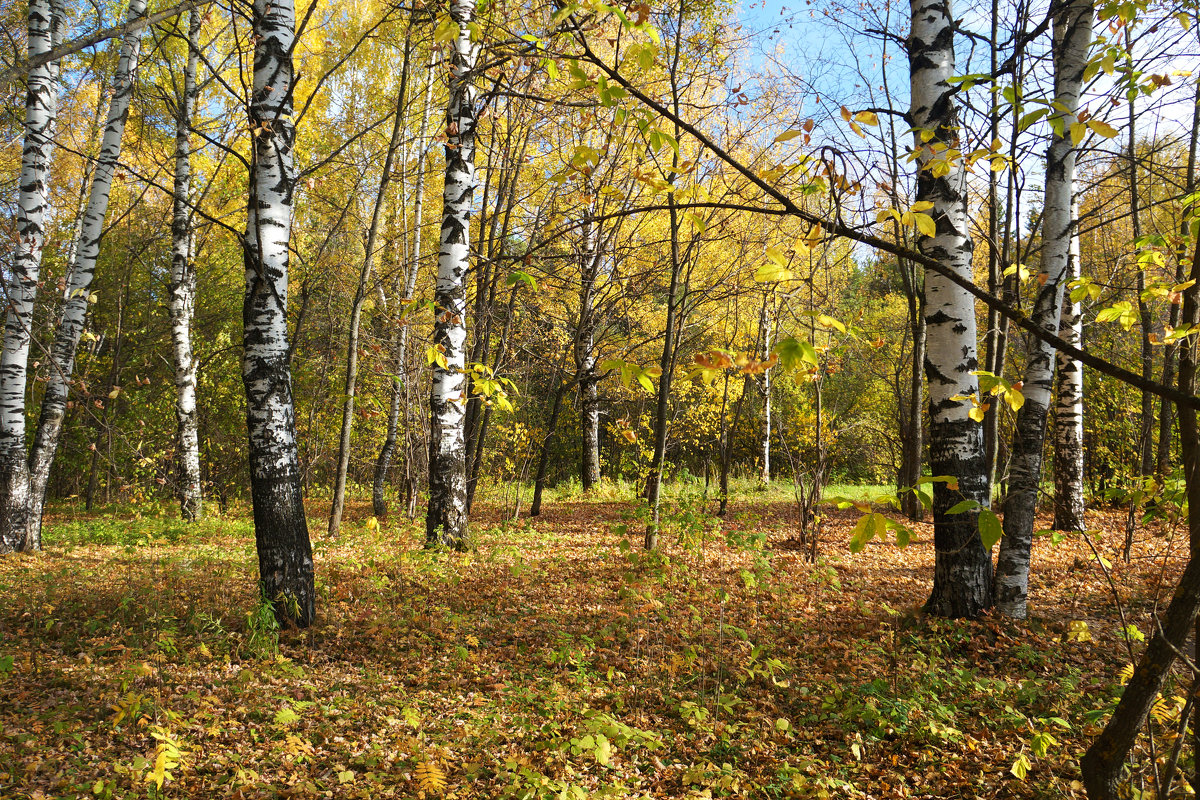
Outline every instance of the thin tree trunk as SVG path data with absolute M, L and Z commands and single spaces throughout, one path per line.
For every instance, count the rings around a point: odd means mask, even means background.
M 98 258 L 113 179 L 121 153 L 122 141 L 134 86 L 140 43 L 139 33 L 127 34 L 123 41 L 114 77 L 109 108 L 79 239 L 67 277 L 62 315 L 53 340 L 51 363 L 38 426 L 29 460 L 29 513 L 24 550 L 38 550 L 41 545 L 41 515 L 47 483 L 57 448 L 65 415 L 79 338 L 83 330 L 89 305 L 89 291 Z M 131 0 L 127 13 L 127 24 L 135 22 L 145 11 L 145 0 Z
M 57 105 L 57 62 L 50 62 L 32 68 L 28 74 L 23 148 L 16 221 L 16 244 L 11 273 L 6 278 L 7 304 L 3 348 L 0 354 L 0 553 L 10 552 L 24 546 L 29 516 L 30 490 L 25 431 L 25 400 L 33 308 L 37 292 L 42 254 L 46 242 L 45 219 L 48 200 L 47 182 L 51 160 Z M 49 53 L 54 46 L 59 19 L 51 0 L 28 0 L 28 58 L 32 60 Z
M 358 350 L 362 313 L 365 301 L 369 295 L 377 238 L 396 153 L 401 145 L 401 138 L 404 128 L 409 59 L 411 51 L 411 36 L 406 36 L 400 80 L 394 112 L 393 126 L 368 229 L 363 262 L 351 309 L 347 346 L 347 358 L 344 385 L 343 411 L 339 441 L 339 448 L 332 503 L 328 524 L 328 534 L 332 537 L 337 535 L 344 509 L 346 483 L 349 465 L 357 386 Z
M 680 292 L 686 292 L 686 286 L 681 286 L 682 271 L 683 267 L 679 243 L 679 216 L 674 193 L 668 193 L 668 201 L 671 274 L 668 293 L 663 347 L 659 365 L 660 371 L 654 426 L 654 447 L 647 487 L 647 498 L 650 511 L 650 520 L 645 533 L 644 548 L 653 551 L 658 543 L 662 476 L 667 437 L 670 388 L 676 349 L 676 329 L 681 303 Z M 680 97 L 678 74 L 683 33 L 684 3 L 680 0 L 677 6 L 674 47 L 669 75 L 671 92 L 671 111 L 677 120 L 680 112 Z M 668 183 L 673 183 L 678 175 L 680 156 L 677 147 L 671 156 L 671 168 L 667 177 Z M 679 125 L 676 121 L 673 128 L 674 139 L 678 141 L 680 133 Z
M 1084 529 L 1084 464 L 1083 441 L 1084 420 L 1083 401 L 1083 364 L 1057 352 L 1058 369 L 1057 378 L 1057 402 L 1055 410 L 1055 508 L 1054 529 L 1062 531 L 1078 531 Z M 1082 304 L 1066 299 L 1058 335 L 1077 348 L 1082 342 Z M 1076 231 L 1072 236 L 1069 257 L 1068 282 L 1079 277 L 1081 273 L 1079 238 Z M 1073 213 L 1073 217 L 1077 222 L 1079 214 Z
M 197 82 L 198 44 L 203 12 L 193 8 L 189 13 L 188 56 L 176 127 L 176 163 L 174 187 L 172 236 L 173 246 L 168 305 L 172 334 L 177 426 L 176 449 L 177 470 L 182 518 L 192 522 L 199 521 L 202 513 L 202 497 L 197 410 L 196 406 L 197 374 L 191 339 L 191 326 L 194 313 L 197 275 L 194 262 L 191 199 L 190 131 L 198 94 Z
M 913 338 L 913 352 L 909 375 L 909 393 L 902 401 L 908 404 L 906 434 L 902 442 L 900 481 L 901 487 L 910 489 L 901 496 L 901 510 L 911 520 L 918 521 L 924 518 L 924 507 L 916 491 L 921 476 L 924 438 L 923 410 L 924 390 L 923 373 L 926 344 L 926 332 L 924 316 L 918 297 L 909 298 L 910 312 L 910 322 Z
M 1132 93 L 1128 105 L 1128 145 L 1130 200 L 1130 218 L 1135 246 L 1141 248 L 1141 204 L 1139 194 L 1138 157 L 1136 149 L 1136 103 Z M 1153 320 L 1146 298 L 1146 281 L 1144 264 L 1135 263 L 1141 354 L 1141 374 L 1144 379 L 1152 379 L 1154 355 L 1150 337 L 1152 332 Z M 1138 474 L 1143 477 L 1153 474 L 1153 435 L 1154 419 L 1153 396 L 1145 391 L 1141 391 Z M 1133 82 L 1132 26 L 1126 26 L 1126 47 L 1130 61 L 1130 81 Z
M 1174 404 L 1164 399 L 1160 406 L 1160 422 L 1158 446 L 1156 457 L 1156 474 L 1160 480 L 1171 472 L 1171 450 L 1173 421 L 1176 410 Z M 1198 82 L 1193 100 L 1193 114 L 1185 176 L 1184 196 L 1194 195 L 1196 191 L 1196 166 L 1200 133 L 1200 82 Z M 1171 342 L 1165 347 L 1162 383 L 1170 385 L 1174 382 L 1179 347 L 1177 342 Z M 1183 242 L 1190 239 L 1189 221 L 1186 215 L 1181 223 L 1180 235 Z M 1179 322 L 1179 305 L 1172 305 L 1170 313 L 1170 325 L 1174 328 Z M 1176 284 L 1183 282 L 1183 258 L 1177 258 Z
M 1053 20 L 1055 101 L 1054 132 L 1046 159 L 1045 198 L 1043 214 L 1042 281 L 1032 311 L 1032 322 L 1052 334 L 1059 330 L 1064 280 L 1069 273 L 1076 224 L 1073 200 L 1076 152 L 1071 140 L 1070 126 L 1075 121 L 1092 34 L 1093 6 L 1090 0 L 1074 0 L 1059 8 Z M 1003 532 L 996 569 L 994 598 L 997 609 L 1006 616 L 1022 619 L 1026 616 L 1032 541 L 1041 476 L 1045 435 L 1055 374 L 1055 348 L 1031 336 L 1023 387 L 1024 403 L 1018 411 L 1012 446 L 1009 486 L 1004 505 Z
M 563 398 L 570 384 L 566 382 L 561 382 L 556 389 L 551 413 L 543 440 L 539 462 L 535 480 L 534 494 L 530 508 L 530 516 L 536 516 L 540 515 L 542 498 L 548 466 L 550 444 L 556 432 Z M 556 381 L 562 379 L 556 370 L 555 377 Z
M 466 311 L 465 280 L 470 261 L 470 223 L 475 183 L 474 167 L 476 122 L 474 72 L 478 48 L 471 41 L 471 26 L 474 9 L 473 0 L 450 0 L 450 16 L 459 27 L 450 59 L 450 90 L 446 116 L 447 130 L 444 206 L 435 298 L 433 344 L 440 356 L 433 366 L 429 476 L 429 506 L 426 523 L 428 544 L 465 548 L 467 524 L 466 485 L 467 460 L 464 436 Z
M 1089 800 L 1117 800 L 1126 760 L 1177 656 L 1186 646 L 1200 608 L 1200 515 L 1192 514 L 1189 518 L 1190 556 L 1165 613 L 1154 627 L 1155 631 L 1124 690 L 1113 714 L 1079 762 Z M 1180 440 L 1188 505 L 1200 509 L 1200 433 L 1195 409 L 1179 408 Z M 1197 297 L 1200 292 L 1200 247 L 1195 247 L 1189 277 L 1194 283 L 1184 291 L 1183 323 L 1195 325 L 1199 320 Z M 1189 337 L 1180 348 L 1179 389 L 1189 394 L 1195 391 L 1196 343 Z
M 769 484 L 771 480 L 771 401 L 772 373 L 769 369 L 763 371 L 756 381 L 762 404 L 762 414 L 760 432 L 760 479 L 763 484 Z M 769 295 L 764 295 L 760 316 L 760 336 L 762 344 L 758 356 L 763 362 L 769 358 L 773 340 L 772 325 L 772 318 Z
M 596 330 L 595 287 L 600 258 L 599 247 L 600 238 L 597 226 L 590 221 L 585 221 L 582 230 L 581 277 L 579 293 L 579 325 L 575 341 L 575 359 L 580 401 L 581 447 L 580 476 L 582 489 L 588 492 L 599 483 L 601 475 L 599 448 L 599 419 L 600 415 L 595 335 Z
M 409 329 L 406 321 L 402 320 L 399 326 L 398 343 L 395 358 L 395 375 L 392 381 L 387 430 L 384 443 L 376 464 L 373 485 L 373 512 L 379 517 L 387 513 L 385 487 L 398 436 L 402 401 L 409 391 L 408 366 L 408 351 Z M 416 288 L 422 254 L 423 232 L 422 228 L 426 171 L 425 167 L 428 126 L 432 108 L 433 74 L 434 65 L 432 60 L 426 72 L 428 76 L 417 143 L 417 174 L 414 189 L 413 211 L 414 215 L 413 246 L 405 287 L 404 302 L 411 302 Z M 415 471 L 411 469 L 415 440 L 406 427 L 406 463 L 409 476 L 415 476 Z M 415 512 L 415 487 L 410 485 L 405 488 L 410 497 L 409 510 L 410 516 Z
M 469 468 L 467 495 L 468 512 L 472 504 L 484 459 L 484 448 L 494 406 L 489 403 L 484 407 L 472 441 L 473 446 Z M 514 284 L 511 289 L 506 310 L 505 323 L 501 333 L 500 340 L 492 367 L 493 375 L 499 375 L 506 365 L 510 335 L 515 318 L 515 305 L 520 284 Z
M 254 51 L 253 92 L 248 110 L 252 144 L 247 230 L 244 246 L 246 273 L 242 374 L 246 395 L 251 487 L 262 597 L 273 604 L 280 622 L 306 628 L 315 615 L 314 569 L 303 501 L 290 370 L 287 313 L 289 252 L 294 184 L 293 150 L 296 132 L 291 118 L 293 79 L 292 51 L 295 39 L 295 14 L 292 0 L 255 0 L 253 11 Z
M 971 403 L 963 398 L 978 394 L 978 382 L 972 371 L 977 369 L 975 308 L 970 295 L 936 272 L 925 270 L 927 346 L 926 373 L 929 383 L 930 419 L 930 462 L 935 475 L 952 477 L 954 482 L 934 484 L 934 523 L 935 569 L 933 588 L 925 609 L 936 616 L 976 618 L 991 605 L 992 566 L 989 552 L 982 547 L 976 509 L 949 515 L 949 510 L 963 499 L 986 505 L 989 491 L 981 426 L 970 418 Z M 960 162 L 955 162 L 942 177 L 935 176 L 930 165 L 944 148 L 958 146 L 958 111 L 949 79 L 955 75 L 954 26 L 949 0 L 911 0 L 912 24 L 909 44 L 912 105 L 911 114 L 918 152 L 917 201 L 932 202 L 937 235 L 920 237 L 919 250 L 970 281 L 972 275 L 972 247 L 966 211 L 966 179 Z

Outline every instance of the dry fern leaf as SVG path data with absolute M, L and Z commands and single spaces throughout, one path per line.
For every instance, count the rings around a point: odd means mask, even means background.
M 414 771 L 414 777 L 422 791 L 433 794 L 443 794 L 447 786 L 447 780 L 446 773 L 438 763 L 430 761 L 423 761 L 418 763 Z

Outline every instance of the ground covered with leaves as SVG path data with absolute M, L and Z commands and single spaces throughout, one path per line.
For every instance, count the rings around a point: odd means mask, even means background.
M 492 506 L 476 507 L 474 550 L 465 554 L 426 551 L 416 524 L 391 518 L 376 524 L 361 503 L 338 540 L 315 539 L 319 620 L 309 631 L 278 631 L 256 595 L 252 529 L 245 509 L 189 527 L 158 516 L 93 517 L 61 509 L 47 526 L 47 551 L 0 560 L 0 797 L 427 798 L 843 797 L 1082 797 L 1077 759 L 1113 703 L 1132 653 L 1155 603 L 1163 604 L 1184 557 L 1184 539 L 1157 527 L 1138 531 L 1130 563 L 1121 560 L 1123 512 L 1090 512 L 1097 538 L 1037 539 L 1030 621 L 945 622 L 920 616 L 932 570 L 931 529 L 919 524 L 907 549 L 874 540 L 856 554 L 847 549 L 859 511 L 827 509 L 819 558 L 811 564 L 794 541 L 795 506 L 765 496 L 733 504 L 726 522 L 713 518 L 714 504 L 689 496 L 672 504 L 659 553 L 645 554 L 634 503 L 552 502 L 540 518 L 502 524 Z M 1153 724 L 1173 729 L 1178 708 L 1161 702 Z M 1092 548 L 1111 566 L 1111 583 Z

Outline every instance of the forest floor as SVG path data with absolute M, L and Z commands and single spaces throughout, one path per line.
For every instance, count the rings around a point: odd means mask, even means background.
M 388 798 L 884 797 L 1082 797 L 1077 759 L 1115 699 L 1129 654 L 1112 596 L 1118 590 L 1128 619 L 1147 631 L 1149 610 L 1164 601 L 1183 562 L 1185 536 L 1141 528 L 1128 565 L 1120 557 L 1125 512 L 1090 512 L 1098 552 L 1113 565 L 1111 586 L 1082 536 L 1036 540 L 1031 619 L 1019 624 L 992 617 L 971 624 L 929 619 L 918 613 L 932 579 L 931 529 L 919 524 L 907 549 L 875 540 L 854 555 L 846 547 L 859 512 L 827 509 L 819 559 L 811 564 L 794 543 L 795 505 L 752 497 L 735 503 L 724 524 L 697 498 L 672 506 L 658 556 L 639 550 L 642 522 L 626 519 L 632 503 L 552 502 L 541 517 L 503 524 L 494 505 L 476 507 L 474 551 L 464 554 L 425 551 L 417 525 L 393 516 L 376 527 L 365 503 L 353 503 L 341 538 L 314 537 L 319 620 L 306 631 L 276 631 L 256 594 L 252 527 L 245 512 L 210 518 L 192 529 L 158 515 L 90 516 L 59 508 L 48 523 L 46 552 L 0 558 L 0 797 Z M 1174 726 L 1179 708 L 1163 702 L 1154 715 L 1160 732 Z M 311 529 L 321 532 L 325 504 L 313 502 Z M 1164 758 L 1169 734 L 1157 738 L 1158 758 Z

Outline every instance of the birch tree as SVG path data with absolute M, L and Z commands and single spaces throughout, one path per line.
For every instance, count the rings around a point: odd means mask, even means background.
M 930 462 L 934 476 L 948 476 L 950 481 L 935 483 L 933 504 L 935 559 L 934 586 L 925 608 L 932 614 L 954 618 L 978 616 L 991 605 L 992 566 L 989 552 L 982 544 L 978 526 L 978 507 L 987 505 L 989 489 L 981 427 L 971 416 L 970 396 L 978 394 L 976 324 L 973 297 L 944 276 L 929 268 L 925 269 L 926 371 L 929 392 Z M 917 203 L 926 203 L 937 227 L 934 235 L 922 235 L 918 240 L 919 251 L 965 279 L 971 280 L 973 243 L 967 226 L 965 173 L 960 148 L 959 114 L 950 80 L 955 74 L 954 23 L 949 0 L 912 0 L 910 42 L 911 117 L 917 154 Z M 949 512 L 966 499 L 976 507 L 954 514 Z
M 1057 367 L 1055 421 L 1055 454 L 1054 458 L 1055 502 L 1054 529 L 1065 531 L 1084 530 L 1084 464 L 1083 441 L 1084 422 L 1083 411 L 1083 363 L 1060 353 L 1056 353 Z M 1082 304 L 1068 298 L 1065 303 L 1059 328 L 1059 336 L 1074 346 L 1079 347 L 1082 340 Z M 1080 277 L 1080 248 L 1078 234 L 1072 236 L 1067 274 L 1068 283 Z M 1075 211 L 1072 216 L 1077 220 L 1079 215 Z
M 99 255 L 113 180 L 121 154 L 123 137 L 133 91 L 140 48 L 140 31 L 126 34 L 122 44 L 114 77 L 107 118 L 93 175 L 87 204 L 67 276 L 62 314 L 53 339 L 51 362 L 37 430 L 29 458 L 30 504 L 25 549 L 36 550 L 41 547 L 41 519 L 47 483 L 58 445 L 65 416 L 78 343 L 85 324 L 89 306 L 90 289 Z M 145 0 L 131 0 L 127 13 L 127 26 L 145 14 Z
M 474 87 L 474 72 L 478 49 L 471 39 L 474 0 L 450 0 L 450 16 L 459 29 L 452 45 L 446 124 L 444 203 L 434 304 L 433 346 L 436 353 L 432 377 L 429 500 L 427 519 L 427 543 L 464 548 L 467 522 L 465 422 L 466 383 L 465 373 L 466 311 L 465 280 L 470 261 L 470 220 L 474 197 L 475 115 L 476 91 Z
M 245 274 L 242 376 L 246 394 L 251 486 L 262 596 L 274 604 L 278 619 L 302 627 L 309 625 L 314 617 L 314 569 L 304 509 L 296 438 L 287 317 L 289 250 L 295 182 L 293 159 L 295 128 L 292 119 L 293 66 L 292 57 L 295 39 L 295 14 L 293 0 L 255 0 L 253 8 L 254 64 L 252 94 L 248 108 L 252 143 L 247 230 L 244 242 Z
M 771 397 L 772 383 L 772 370 L 766 369 L 757 378 L 756 383 L 763 404 L 760 431 L 760 452 L 761 458 L 760 477 L 762 484 L 769 484 L 771 480 L 771 437 L 772 415 Z M 768 292 L 764 296 L 760 314 L 760 331 L 761 347 L 757 357 L 764 362 L 769 359 L 773 346 L 773 320 L 772 309 L 773 299 Z
M 177 110 L 172 235 L 172 258 L 169 287 L 168 309 L 171 328 L 173 365 L 176 394 L 175 409 L 177 421 L 176 446 L 176 466 L 182 517 L 190 522 L 200 520 L 202 499 L 197 410 L 196 406 L 197 374 L 191 339 L 191 328 L 195 305 L 196 281 L 193 246 L 194 238 L 191 204 L 191 126 L 198 96 L 197 65 L 199 54 L 199 35 L 203 14 L 197 8 L 189 12 L 187 39 L 187 58 Z
M 0 553 L 10 552 L 27 545 L 26 529 L 29 517 L 30 484 L 26 450 L 25 423 L 25 401 L 31 326 L 46 235 L 47 184 L 57 112 L 57 62 L 47 60 L 32 67 L 28 73 L 22 158 L 16 215 L 15 248 L 12 271 L 5 279 L 7 302 L 3 347 L 0 357 Z M 50 0 L 29 0 L 27 53 L 30 63 L 49 54 L 55 44 L 59 12 Z
M 1046 159 L 1045 196 L 1043 215 L 1044 240 L 1042 252 L 1042 280 L 1031 314 L 1034 323 L 1049 333 L 1057 332 L 1060 321 L 1064 279 L 1068 273 L 1076 223 L 1072 213 L 1076 155 L 1071 126 L 1080 124 L 1076 116 L 1091 39 L 1094 10 L 1090 0 L 1075 0 L 1057 9 L 1053 20 L 1054 94 L 1053 134 Z M 1042 339 L 1030 338 L 1023 390 L 1024 402 L 1017 414 L 1010 460 L 1009 490 L 1004 503 L 1004 520 L 995 580 L 995 603 L 1001 613 L 1018 619 L 1027 615 L 1027 594 L 1034 521 L 1042 469 L 1042 456 L 1055 370 L 1055 349 Z

